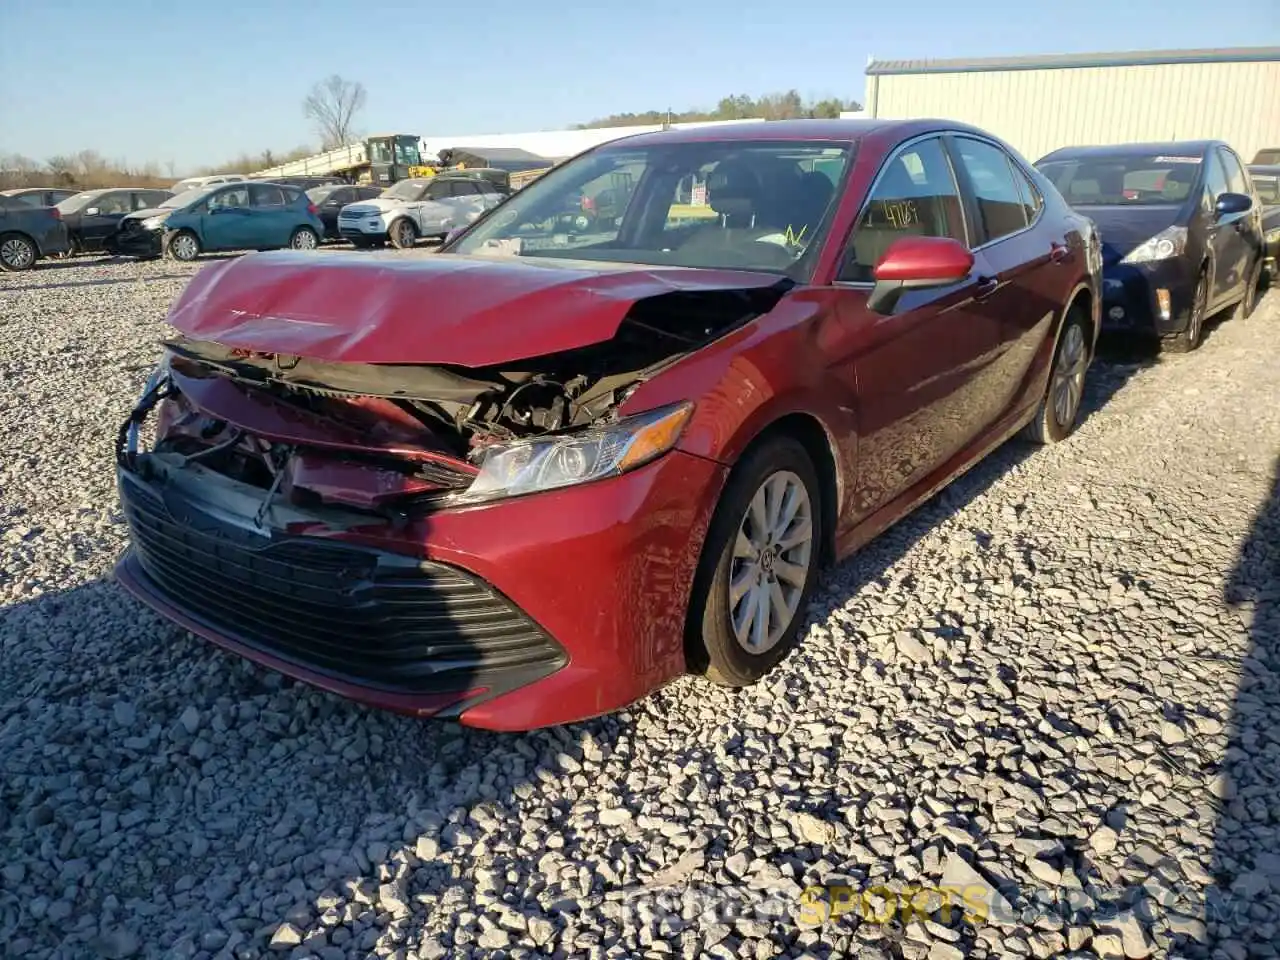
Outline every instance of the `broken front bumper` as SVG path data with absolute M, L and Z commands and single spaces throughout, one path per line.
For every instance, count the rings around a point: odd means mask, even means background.
M 411 713 L 456 716 L 470 705 L 542 679 L 567 664 L 566 652 L 521 610 L 480 579 L 459 568 L 338 540 L 263 528 L 241 506 L 252 501 L 251 489 L 231 481 L 205 485 L 206 500 L 171 482 L 157 482 L 121 466 L 118 471 L 119 494 L 131 534 L 131 548 L 118 565 L 118 580 L 135 596 L 204 637 L 259 662 L 336 692 Z M 299 525 L 294 511 L 288 527 Z

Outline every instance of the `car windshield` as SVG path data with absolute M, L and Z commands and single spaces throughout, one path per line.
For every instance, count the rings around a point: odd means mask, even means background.
M 96 198 L 102 194 L 98 191 L 86 191 L 68 197 L 56 204 L 57 209 L 64 214 L 77 212 L 86 207 Z
M 427 184 L 418 180 L 403 180 L 398 183 L 384 190 L 380 196 L 383 198 L 410 201 L 419 199 L 426 190 Z
M 1267 149 L 1259 151 L 1252 162 L 1255 164 L 1264 165 L 1280 164 L 1280 149 Z
M 1266 205 L 1280 204 L 1280 177 L 1261 176 L 1253 173 L 1252 178 L 1257 192 L 1262 203 Z
M 812 254 L 819 249 L 853 154 L 851 143 L 765 140 L 759 141 L 703 141 L 635 146 L 617 144 L 599 148 L 554 169 L 516 193 L 445 249 L 463 254 L 599 260 L 670 266 L 757 270 L 803 278 L 811 270 Z
M 159 204 L 159 208 L 181 208 L 196 202 L 202 197 L 210 194 L 215 187 L 200 187 L 179 193 Z
M 1151 153 L 1147 154 L 1119 154 L 1045 161 L 1037 165 L 1038 169 L 1051 180 L 1069 203 L 1074 206 L 1163 205 L 1180 204 L 1188 197 L 1198 177 L 1202 160 L 1200 156 Z

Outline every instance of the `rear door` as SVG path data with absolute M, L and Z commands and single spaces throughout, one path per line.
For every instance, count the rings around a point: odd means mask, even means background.
M 251 204 L 252 241 L 249 245 L 255 247 L 281 247 L 288 244 L 293 228 L 297 225 L 286 203 L 282 189 L 275 184 L 254 184 L 248 186 Z
M 851 502 L 855 520 L 867 515 L 933 474 L 988 426 L 992 372 L 990 357 L 1000 349 L 1001 324 L 978 306 L 981 272 L 978 266 L 963 281 L 943 287 L 905 291 L 893 315 L 880 315 L 866 307 L 875 265 L 897 239 L 909 236 L 949 237 L 970 246 L 975 245 L 951 160 L 940 136 L 933 135 L 904 144 L 881 168 L 851 236 L 836 283 L 839 321 L 825 346 L 834 375 L 855 386 L 859 400 L 859 471 Z
M 1031 367 L 1064 304 L 1070 272 L 1063 268 L 1074 256 L 1064 235 L 1055 237 L 1038 227 L 1044 201 L 1012 155 L 994 142 L 960 134 L 948 140 L 967 202 L 971 220 L 978 232 L 974 255 L 981 272 L 976 310 L 1000 329 L 999 343 L 992 355 L 985 358 L 991 392 L 980 400 L 984 418 L 992 422 L 1010 411 L 1011 406 L 1022 396 Z
M 328 233 L 337 235 L 337 217 L 342 207 L 353 202 L 356 198 L 354 189 L 349 187 L 341 187 L 333 189 L 318 207 L 321 218 Z
M 99 249 L 106 237 L 115 232 L 121 219 L 132 210 L 131 195 L 128 191 L 111 191 L 96 198 L 85 210 L 81 218 L 80 233 L 82 242 L 87 249 Z

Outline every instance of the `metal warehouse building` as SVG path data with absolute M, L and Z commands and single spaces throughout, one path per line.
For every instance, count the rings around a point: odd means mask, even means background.
M 1007 140 L 1032 162 L 1061 146 L 1184 139 L 1219 138 L 1233 145 L 1247 163 L 1261 147 L 1280 146 L 1280 47 L 1242 48 L 956 60 L 873 61 L 867 66 L 866 109 L 871 117 L 904 118 L 942 117 L 971 123 Z

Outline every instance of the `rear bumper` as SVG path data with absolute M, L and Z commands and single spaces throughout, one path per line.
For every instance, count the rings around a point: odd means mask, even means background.
M 117 566 L 117 579 L 134 596 L 187 629 L 248 659 L 331 692 L 386 709 L 418 716 L 456 717 L 464 724 L 496 730 L 523 730 L 580 720 L 624 707 L 684 672 L 683 631 L 690 587 L 711 511 L 723 480 L 722 466 L 675 451 L 624 477 L 492 504 L 430 513 L 398 529 L 373 516 L 355 525 L 314 512 L 314 521 L 263 537 L 176 490 L 121 468 L 117 478 L 133 544 Z
M 1102 294 L 1102 325 L 1104 329 L 1149 332 L 1164 335 L 1180 332 L 1186 328 L 1193 303 L 1196 277 L 1189 265 L 1178 259 L 1145 264 L 1115 264 L 1105 267 Z M 1168 309 L 1164 309 L 1159 293 L 1167 291 Z

